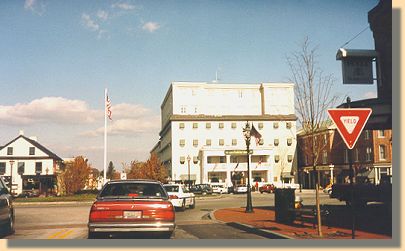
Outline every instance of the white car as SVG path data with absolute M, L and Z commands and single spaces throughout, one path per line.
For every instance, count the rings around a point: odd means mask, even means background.
M 226 193 L 228 192 L 228 188 L 223 184 L 215 184 L 211 183 L 211 186 L 213 190 L 213 193 L 220 193 L 218 194 Z
M 165 184 L 164 187 L 169 196 L 169 199 L 175 208 L 184 211 L 186 207 L 191 208 L 191 209 L 195 208 L 195 197 L 194 193 L 189 192 L 187 188 L 184 185 L 180 184 Z
M 234 192 L 237 193 L 247 193 L 247 186 L 245 185 L 239 185 L 235 188 Z

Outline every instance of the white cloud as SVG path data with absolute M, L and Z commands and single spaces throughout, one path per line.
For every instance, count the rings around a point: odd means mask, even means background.
M 91 17 L 91 16 L 85 13 L 82 13 L 82 22 L 85 27 L 93 31 L 98 31 L 100 28 L 99 24 L 94 21 Z
M 25 0 L 24 5 L 24 9 L 27 10 L 28 10 L 35 14 L 42 16 L 45 12 L 45 4 L 42 2 L 38 0 Z
M 363 96 L 363 98 L 367 99 L 376 98 L 377 96 L 376 92 L 370 91 L 371 92 L 366 92 Z
M 112 4 L 112 8 L 117 8 L 123 10 L 133 10 L 137 7 L 134 5 L 132 5 L 128 3 L 114 3 L 116 4 Z
M 109 13 L 103 10 L 98 10 L 97 15 L 97 17 L 101 20 L 105 21 L 108 20 L 109 16 Z
M 80 124 L 94 122 L 98 116 L 102 118 L 102 113 L 98 115 L 99 111 L 89 109 L 89 108 L 86 102 L 79 100 L 71 100 L 60 97 L 42 97 L 44 98 L 34 100 L 29 103 L 18 103 L 12 106 L 0 106 L 0 123 L 7 125 L 27 125 L 35 123 L 46 123 L 69 124 Z
M 150 32 L 153 32 L 157 30 L 161 27 L 160 24 L 159 24 L 155 22 L 149 22 L 145 23 L 142 27 L 143 30 L 146 30 Z

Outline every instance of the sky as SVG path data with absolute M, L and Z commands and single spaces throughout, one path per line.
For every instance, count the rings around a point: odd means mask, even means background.
M 142 161 L 148 159 L 151 148 L 159 141 L 160 121 L 160 106 L 172 81 L 214 81 L 217 71 L 220 83 L 242 83 L 287 82 L 291 75 L 286 59 L 308 37 L 311 45 L 317 47 L 317 64 L 326 73 L 330 73 L 337 79 L 332 92 L 342 97 L 350 96 L 352 101 L 376 97 L 376 85 L 342 85 L 341 61 L 336 61 L 336 53 L 341 46 L 352 39 L 344 48 L 351 49 L 374 49 L 374 40 L 368 22 L 367 12 L 377 5 L 377 0 L 354 1 L 350 0 L 307 0 L 297 1 L 272 0 L 232 1 L 220 0 L 188 1 L 160 0 L 139 1 L 123 0 L 90 1 L 0 0 L 0 145 L 4 145 L 18 136 L 20 130 L 24 131 L 25 136 L 36 136 L 39 142 L 62 158 L 68 158 L 80 155 L 87 157 L 94 168 L 103 169 L 104 89 L 107 88 L 112 104 L 112 119 L 108 126 L 108 161 L 113 161 L 117 170 L 134 160 Z

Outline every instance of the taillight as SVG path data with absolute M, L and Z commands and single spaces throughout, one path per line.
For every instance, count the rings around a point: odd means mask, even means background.
M 171 195 L 170 194 L 169 199 L 177 199 L 180 198 L 176 195 Z

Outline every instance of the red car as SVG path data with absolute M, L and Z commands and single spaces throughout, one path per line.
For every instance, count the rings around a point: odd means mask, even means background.
M 156 233 L 166 238 L 170 238 L 175 228 L 175 211 L 163 186 L 159 181 L 145 180 L 115 180 L 106 183 L 97 197 L 90 210 L 88 226 L 88 238 L 94 238 L 99 237 L 104 234 L 111 234 L 128 232 L 145 233 Z
M 260 193 L 266 192 L 267 193 L 274 193 L 275 188 L 276 189 L 275 185 L 271 184 L 266 184 L 262 186 L 259 189 Z

